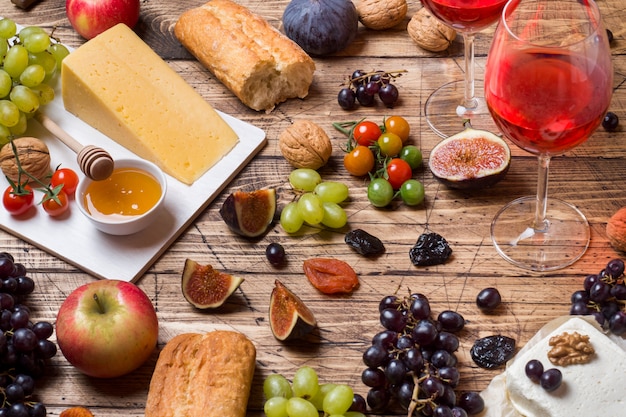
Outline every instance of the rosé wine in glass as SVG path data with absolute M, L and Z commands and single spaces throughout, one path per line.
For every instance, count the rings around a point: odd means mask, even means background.
M 486 28 L 496 22 L 500 17 L 503 8 L 508 0 L 422 0 L 422 4 L 437 18 L 454 29 L 460 32 L 477 32 Z

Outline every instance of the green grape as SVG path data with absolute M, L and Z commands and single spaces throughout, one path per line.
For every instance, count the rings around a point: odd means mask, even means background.
M 44 32 L 36 32 L 24 38 L 23 43 L 24 47 L 30 52 L 35 53 L 46 51 L 50 45 L 50 38 L 48 34 Z
M 384 207 L 388 205 L 393 199 L 394 195 L 394 191 L 392 185 L 386 179 L 382 178 L 375 178 L 369 183 L 367 193 L 370 203 L 376 207 Z
M 36 64 L 40 65 L 44 68 L 46 75 L 51 75 L 55 73 L 57 68 L 56 65 L 56 60 L 52 54 L 47 51 L 36 53 L 29 53 L 29 65 L 33 65 Z
M 329 181 L 325 181 L 320 183 L 315 187 L 314 191 L 323 202 L 327 202 L 340 203 L 344 201 L 348 198 L 349 191 L 348 186 L 342 183 L 338 182 Z
M 13 45 L 8 51 L 5 57 L 3 65 L 4 70 L 14 79 L 19 79 L 19 76 L 28 65 L 28 51 L 21 45 Z
M 330 202 L 323 202 L 322 205 L 323 205 L 324 215 L 321 223 L 328 227 L 337 229 L 342 227 L 346 225 L 347 221 L 347 215 L 344 209 L 336 203 Z
M 322 181 L 320 174 L 316 171 L 312 169 L 304 168 L 300 168 L 292 171 L 289 176 L 289 181 L 294 189 L 308 192 L 312 192 L 318 184 Z
M 324 209 L 321 201 L 315 194 L 311 192 L 307 192 L 300 197 L 297 203 L 297 208 L 303 220 L 307 223 L 311 225 L 316 225 L 320 223 L 324 217 Z
M 5 97 L 8 96 L 12 88 L 12 81 L 11 77 L 7 72 L 2 69 L 0 69 L 0 99 Z
M 424 201 L 425 193 L 423 184 L 417 180 L 411 179 L 406 181 L 401 185 L 400 192 L 401 197 L 404 203 L 410 206 L 413 206 L 421 204 Z
M 43 83 L 39 85 L 31 88 L 31 90 L 39 97 L 40 106 L 45 105 L 53 101 L 55 94 L 54 89 L 48 84 Z
M 21 42 L 24 43 L 25 39 L 37 33 L 44 33 L 45 35 L 45 30 L 40 27 L 36 26 L 28 26 L 26 27 L 25 27 L 20 30 L 18 35 Z
M 4 38 L 0 37 L 0 65 L 2 65 L 3 60 L 9 48 L 9 46 L 7 40 Z
M 349 411 L 345 413 L 344 412 L 344 417 L 366 417 L 366 415 L 360 412 L 354 411 Z
M 29 66 L 20 74 L 20 81 L 24 86 L 29 87 L 35 87 L 42 83 L 46 75 L 44 68 L 41 65 L 35 64 Z
M 319 414 L 314 405 L 305 399 L 298 397 L 293 397 L 287 401 L 286 411 L 289 417 L 319 417 Z
M 37 111 L 39 107 L 39 100 L 37 94 L 33 92 L 30 88 L 20 85 L 15 85 L 11 91 L 10 96 L 10 100 L 17 106 L 19 110 L 25 113 L 33 113 Z
M 278 397 L 291 398 L 293 394 L 289 381 L 283 376 L 279 374 L 271 374 L 264 380 L 263 387 L 264 394 L 266 399 L 270 399 L 274 397 Z
M 325 396 L 323 403 L 323 411 L 328 414 L 343 414 L 348 411 L 348 410 L 352 404 L 354 396 L 354 392 L 350 386 L 343 384 L 338 385 Z
M 316 395 L 309 400 L 315 406 L 318 411 L 323 411 L 323 401 L 327 393 L 336 387 L 336 384 L 329 383 L 325 383 L 320 385 L 318 391 Z
M 20 120 L 20 111 L 18 107 L 12 102 L 8 100 L 0 100 L 0 124 L 4 125 L 5 127 L 9 128 L 16 125 Z
M 304 221 L 298 209 L 296 202 L 291 202 L 284 207 L 281 213 L 280 219 L 280 223 L 285 232 L 290 233 L 294 233 L 300 230 L 302 226 Z
M 0 38 L 9 39 L 15 36 L 17 30 L 17 26 L 15 22 L 13 20 L 6 18 L 2 18 L 4 19 L 0 19 Z
M 10 131 L 12 135 L 18 136 L 24 134 L 27 128 L 27 117 L 25 113 L 20 112 L 19 119 L 17 124 L 9 128 Z
M 315 396 L 319 388 L 318 376 L 315 370 L 308 366 L 303 366 L 296 371 L 292 383 L 292 388 L 294 396 L 297 397 L 309 399 Z
M 288 399 L 287 398 L 276 396 L 278 397 L 273 397 L 266 401 L 264 405 L 264 412 L 267 417 L 288 417 L 287 408 Z
M 50 46 L 48 50 L 56 60 L 56 64 L 57 70 L 60 70 L 62 61 L 65 57 L 69 55 L 69 51 L 67 47 L 60 43 L 55 43 Z
M 8 128 L 2 124 L 0 124 L 0 148 L 6 144 L 10 142 L 11 133 L 9 129 L 10 128 Z

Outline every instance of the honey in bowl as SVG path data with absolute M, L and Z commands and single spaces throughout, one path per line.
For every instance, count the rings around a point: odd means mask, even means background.
M 142 215 L 152 209 L 161 198 L 162 190 L 158 180 L 150 174 L 140 169 L 130 167 L 116 168 L 109 178 L 101 181 L 94 181 L 89 184 L 82 197 L 84 206 L 94 218 L 113 220 L 125 220 L 130 217 Z

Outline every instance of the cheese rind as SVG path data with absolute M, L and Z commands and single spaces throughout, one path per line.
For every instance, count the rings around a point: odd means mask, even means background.
M 139 156 L 156 164 L 166 173 L 186 184 L 191 184 L 201 176 L 233 148 L 239 140 L 237 134 L 201 96 L 127 26 L 119 24 L 82 45 L 64 59 L 62 69 L 62 93 L 65 109 Z

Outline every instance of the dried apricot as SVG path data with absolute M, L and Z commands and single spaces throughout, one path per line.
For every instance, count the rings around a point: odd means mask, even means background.
M 330 258 L 313 258 L 304 261 L 303 267 L 305 275 L 314 287 L 325 294 L 344 293 L 350 293 L 358 286 L 359 282 L 356 273 L 350 265 L 343 261 Z

